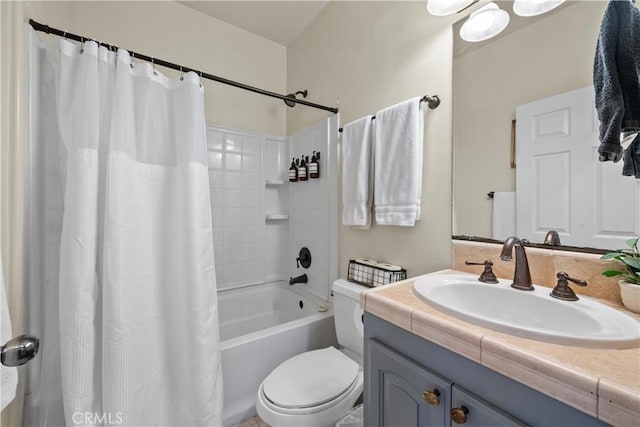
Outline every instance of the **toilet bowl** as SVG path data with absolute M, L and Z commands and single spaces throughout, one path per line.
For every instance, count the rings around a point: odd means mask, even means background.
M 362 354 L 363 342 L 362 311 L 359 306 L 359 292 L 366 288 L 340 279 L 334 282 L 333 289 L 335 297 L 334 308 L 336 331 L 340 348 L 332 347 L 302 353 L 287 360 L 274 369 L 263 381 L 258 392 L 256 408 L 258 415 L 269 425 L 275 427 L 310 427 L 333 426 L 352 408 L 362 394 L 363 386 Z

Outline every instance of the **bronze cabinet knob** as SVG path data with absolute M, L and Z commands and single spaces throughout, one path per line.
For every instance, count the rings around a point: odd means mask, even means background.
M 428 403 L 434 406 L 438 406 L 440 402 L 439 398 L 440 394 L 440 392 L 436 389 L 432 390 L 434 391 L 428 391 L 428 390 L 423 392 L 423 399 Z
M 450 412 L 451 417 L 453 421 L 457 424 L 462 424 L 466 423 L 467 419 L 468 409 L 463 405 L 458 408 L 452 408 Z

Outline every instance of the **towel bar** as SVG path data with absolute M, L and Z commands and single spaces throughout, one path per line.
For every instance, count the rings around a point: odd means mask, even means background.
M 428 107 L 431 109 L 436 109 L 440 104 L 440 99 L 438 95 L 430 96 L 426 95 L 421 98 L 419 102 L 421 103 L 423 102 L 427 102 Z M 343 132 L 343 128 L 341 126 L 338 130 L 339 134 Z M 375 116 L 373 116 L 371 120 L 375 120 Z

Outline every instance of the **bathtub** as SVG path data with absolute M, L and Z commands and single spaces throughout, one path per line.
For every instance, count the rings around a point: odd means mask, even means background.
M 303 285 L 290 286 L 282 283 L 273 283 L 221 291 L 218 295 L 224 395 L 223 410 L 223 426 L 231 426 L 254 415 L 257 391 L 261 382 L 277 365 L 295 355 L 306 351 L 325 347 L 336 344 L 336 340 L 332 308 L 325 302 L 306 292 Z

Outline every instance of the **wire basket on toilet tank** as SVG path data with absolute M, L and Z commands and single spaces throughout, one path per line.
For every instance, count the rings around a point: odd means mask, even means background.
M 406 270 L 400 266 L 385 263 L 381 263 L 375 260 L 363 258 L 349 260 L 347 280 L 356 283 L 371 287 L 375 287 L 392 283 L 403 280 L 407 278 L 407 274 Z

